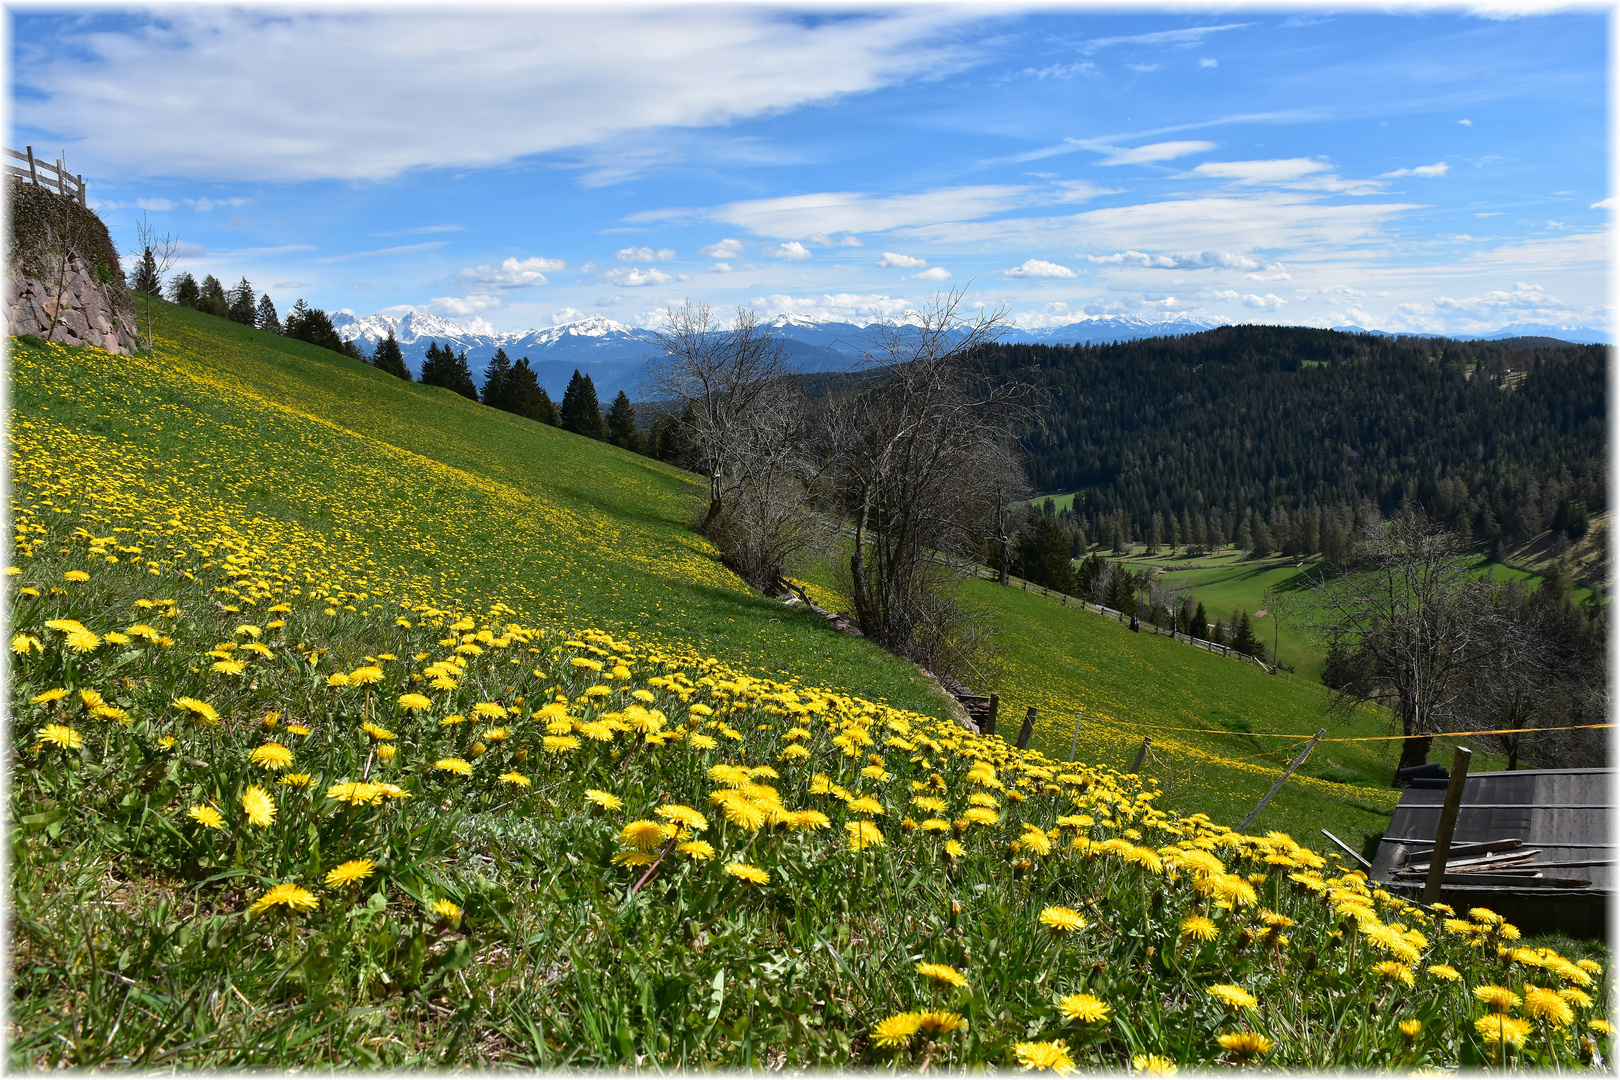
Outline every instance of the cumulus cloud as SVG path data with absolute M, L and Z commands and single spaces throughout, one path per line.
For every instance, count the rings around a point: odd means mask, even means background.
M 503 302 L 498 296 L 484 295 L 469 295 L 462 297 L 440 297 L 430 300 L 426 306 L 431 311 L 455 317 L 476 316 L 485 311 L 503 307 Z M 481 319 L 476 319 L 473 323 L 467 324 L 469 328 L 480 323 L 488 327 Z
M 547 284 L 546 272 L 555 272 L 565 268 L 565 263 L 560 260 L 536 257 L 519 260 L 515 257 L 509 257 L 497 265 L 483 264 L 458 271 L 457 276 L 467 287 L 491 290 L 507 290 L 520 289 Z
M 1186 140 L 1155 143 L 1115 152 L 1099 163 L 1105 165 L 1123 165 L 1162 161 L 1215 149 L 1217 143 L 1198 140 Z
M 722 259 L 734 258 L 741 255 L 745 249 L 742 240 L 730 238 L 725 238 L 717 242 L 701 248 L 699 252 L 702 256 L 711 258 Z
M 933 267 L 913 275 L 909 275 L 912 279 L 930 281 L 943 281 L 948 279 L 952 276 L 950 271 L 943 267 Z
M 1609 197 L 1589 205 L 1591 209 L 1612 209 L 1615 205 L 1615 198 Z
M 1206 57 L 1200 59 L 1198 63 L 1198 68 L 1214 68 L 1218 66 L 1218 59 Z
M 1076 278 L 1075 271 L 1065 266 L 1051 262 L 1032 258 L 1026 260 L 1021 266 L 1002 271 L 1004 277 L 1016 279 L 1056 278 Z
M 927 266 L 927 259 L 890 252 L 884 252 L 876 263 L 880 267 L 918 268 Z
M 1449 164 L 1443 161 L 1435 164 L 1410 168 L 1404 168 L 1381 174 L 1382 177 L 1391 178 L 1414 176 L 1426 178 L 1432 178 L 1444 176 L 1449 170 Z
M 1492 290 L 1475 297 L 1460 299 L 1438 296 L 1433 300 L 1432 309 L 1440 311 L 1451 311 L 1481 315 L 1504 312 L 1544 314 L 1567 314 L 1570 310 L 1562 301 L 1548 294 L 1541 285 L 1519 282 L 1510 290 Z
M 636 267 L 615 267 L 605 272 L 603 276 L 608 282 L 623 287 L 644 287 L 664 284 L 678 279 L 656 268 L 641 269 Z
M 570 6 L 277 11 L 185 6 L 158 13 L 137 13 L 89 33 L 74 29 L 73 48 L 44 49 L 19 70 L 13 123 L 52 132 L 83 150 L 86 167 L 127 177 L 151 173 L 254 180 L 384 179 L 414 168 L 446 165 L 445 131 L 455 131 L 454 164 L 460 168 L 487 167 L 558 149 L 598 145 L 627 132 L 724 124 L 957 70 L 977 57 L 949 31 L 981 16 L 966 9 L 907 7 L 838 19 L 800 20 L 765 7 L 715 6 L 677 9 Z
M 711 265 L 708 272 L 722 274 L 734 272 L 734 269 L 728 262 L 720 261 Z
M 791 241 L 778 245 L 766 245 L 762 247 L 762 252 L 766 257 L 798 261 L 812 258 L 812 252 L 802 243 L 798 241 Z
M 618 262 L 655 261 L 667 261 L 674 258 L 677 253 L 672 249 L 664 248 L 655 250 L 645 247 L 627 247 L 616 252 L 616 258 Z
M 914 309 L 915 304 L 905 299 L 884 294 L 860 294 L 839 293 L 810 297 L 796 297 L 782 294 L 754 297 L 750 304 L 770 317 L 782 314 L 797 314 L 822 319 L 834 319 L 864 325 L 876 320 L 902 317 Z

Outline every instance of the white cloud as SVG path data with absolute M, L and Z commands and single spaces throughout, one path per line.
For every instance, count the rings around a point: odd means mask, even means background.
M 251 200 L 244 197 L 231 197 L 223 199 L 189 198 L 183 200 L 199 212 L 207 212 L 216 207 L 238 207 L 248 204 Z
M 1267 293 L 1263 296 L 1252 294 L 1247 294 L 1242 297 L 1242 302 L 1244 306 L 1257 310 L 1274 311 L 1288 301 L 1271 293 Z
M 467 287 L 504 290 L 527 288 L 547 284 L 546 271 L 555 272 L 565 268 L 565 263 L 561 260 L 533 257 L 521 261 L 514 257 L 509 257 L 498 265 L 483 264 L 460 270 L 457 276 Z
M 1116 188 L 1104 188 L 1086 181 L 1056 180 L 1052 185 L 1058 190 L 1053 201 L 1060 202 L 1083 202 L 1100 195 L 1115 194 L 1124 189 Z
M 927 259 L 890 252 L 884 252 L 876 263 L 880 267 L 918 268 L 927 266 Z
M 724 274 L 733 272 L 733 267 L 727 262 L 721 261 L 713 264 L 708 270 L 712 273 Z
M 616 252 L 616 259 L 620 262 L 653 261 L 667 261 L 673 259 L 677 253 L 672 249 L 664 248 L 655 250 L 649 247 L 627 247 Z
M 705 257 L 720 259 L 734 258 L 742 254 L 745 247 L 740 239 L 725 238 L 713 244 L 708 245 L 700 249 L 699 254 Z
M 1158 63 L 1129 63 L 1125 66 L 1131 70 L 1141 73 L 1149 73 L 1158 70 L 1160 66 Z
M 1307 158 L 1279 159 L 1225 162 L 1206 162 L 1195 167 L 1192 171 L 1193 175 L 1204 177 L 1231 179 L 1247 184 L 1264 184 L 1296 181 L 1312 174 L 1328 171 L 1331 167 L 1325 163 Z
M 604 272 L 603 278 L 613 284 L 623 287 L 643 287 L 664 284 L 678 279 L 656 268 L 644 270 L 634 267 L 616 267 Z
M 1242 28 L 1252 24 L 1224 24 L 1212 26 L 1191 27 L 1126 36 L 1117 36 L 1094 39 L 1085 43 L 1080 51 L 1087 53 L 1093 52 L 1102 47 L 1120 44 L 1160 44 L 1184 47 L 1200 44 L 1207 35 L 1227 30 Z
M 1021 266 L 1003 271 L 1003 277 L 1017 279 L 1054 278 L 1076 278 L 1075 271 L 1059 264 L 1031 258 L 1025 261 Z
M 279 289 L 292 289 L 310 287 L 312 283 L 294 280 L 282 281 L 273 283 L 272 288 Z
M 1466 126 L 1472 126 L 1472 122 L 1471 119 L 1461 119 L 1457 122 L 1461 125 Z
M 974 58 L 948 31 L 981 15 L 967 9 L 911 7 L 838 19 L 800 20 L 766 7 L 716 5 L 707 7 L 542 7 L 308 11 L 180 7 L 81 34 L 74 45 L 19 67 L 12 120 L 80 146 L 90 168 L 127 177 L 150 173 L 254 180 L 379 179 L 424 166 L 482 167 L 553 150 L 597 144 L 628 131 L 727 123 L 959 69 Z
M 345 253 L 313 259 L 315 263 L 334 263 L 379 256 L 413 254 L 437 249 L 446 245 L 447 241 L 433 241 L 418 244 L 393 246 L 387 248 Z
M 875 196 L 859 192 L 827 192 L 734 202 L 707 209 L 667 209 L 633 213 L 627 220 L 634 222 L 661 221 L 695 217 L 738 226 L 765 237 L 794 238 L 815 234 L 879 232 L 938 223 L 971 220 L 1008 210 L 1027 201 L 1032 190 L 1027 186 L 976 185 L 931 190 L 915 194 L 895 196 Z
M 943 267 L 933 267 L 909 276 L 913 279 L 931 281 L 943 281 L 948 279 L 952 276 L 950 271 Z
M 433 299 L 426 305 L 428 309 L 441 314 L 457 317 L 472 315 L 476 316 L 485 311 L 503 307 L 503 301 L 497 296 L 479 295 L 469 295 L 464 297 L 439 297 Z M 471 328 L 477 323 L 494 330 L 481 319 L 477 319 L 467 325 Z
M 1381 176 L 1391 178 L 1409 176 L 1432 178 L 1444 176 L 1449 170 L 1449 164 L 1442 161 L 1432 165 L 1404 168 L 1381 174 Z
M 1105 165 L 1120 165 L 1162 161 L 1215 149 L 1217 143 L 1200 140 L 1185 140 L 1155 143 L 1115 152 L 1099 163 Z
M 586 313 L 578 309 L 569 306 L 553 313 L 550 317 L 553 325 L 561 325 L 577 321 L 586 318 Z
M 1218 67 L 1218 59 L 1206 57 L 1200 59 L 1197 67 L 1205 69 Z
M 838 245 L 846 247 L 863 247 L 864 243 L 856 236 L 846 235 L 839 240 Z
M 883 294 L 861 294 L 840 293 L 811 297 L 795 297 L 782 294 L 755 297 L 749 303 L 769 317 L 781 314 L 800 314 L 822 319 L 836 319 L 863 325 L 878 319 L 889 319 L 902 316 L 917 307 L 912 301 Z
M 766 257 L 798 261 L 812 258 L 812 252 L 802 243 L 796 240 L 777 245 L 766 245 L 762 247 L 762 252 Z
M 1211 269 L 1233 269 L 1257 271 L 1261 269 L 1261 264 L 1245 256 L 1219 251 L 1151 255 L 1140 251 L 1130 250 L 1103 256 L 1086 255 L 1087 262 L 1101 265 L 1119 265 L 1140 268 L 1186 270 Z
M 1609 197 L 1589 205 L 1591 209 L 1610 209 L 1614 208 L 1616 199 L 1613 197 Z
M 136 200 L 135 204 L 139 209 L 151 211 L 166 211 L 174 209 L 178 204 L 171 200 L 164 198 L 142 198 Z

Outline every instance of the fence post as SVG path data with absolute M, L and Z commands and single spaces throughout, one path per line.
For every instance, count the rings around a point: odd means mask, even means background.
M 1151 743 L 1151 737 L 1144 737 L 1142 745 L 1139 749 L 1129 772 L 1132 776 L 1138 774 L 1146 753 Z
M 1032 733 L 1033 727 L 1038 711 L 1035 706 L 1029 706 L 1026 713 L 1016 744 L 1017 749 L 1022 750 L 1026 749 Z
M 1460 808 L 1460 804 L 1472 754 L 1468 747 L 1456 746 L 1453 767 L 1445 795 L 1423 896 L 1425 905 L 1432 905 L 1440 899 L 1446 864 Z
M 1262 799 L 1238 827 L 1236 831 L 1241 834 L 1255 819 L 1281 788 L 1289 777 L 1300 767 L 1309 755 L 1319 739 L 1325 735 L 1325 728 L 1319 730 Z
M 1073 739 L 1071 743 L 1071 750 L 1068 761 L 1072 764 L 1074 762 L 1077 750 L 1077 743 L 1084 712 L 1083 707 L 1077 711 L 1077 716 L 1075 726 Z
M 27 157 L 31 182 L 37 186 L 39 182 L 37 172 L 36 164 L 31 145 L 27 148 Z
M 994 735 L 996 731 L 996 725 L 999 706 L 999 695 L 993 692 L 989 698 L 989 707 L 983 734 Z
M 82 174 L 78 174 L 76 178 L 78 185 L 78 196 L 81 206 L 87 207 L 87 203 L 86 188 L 83 179 Z

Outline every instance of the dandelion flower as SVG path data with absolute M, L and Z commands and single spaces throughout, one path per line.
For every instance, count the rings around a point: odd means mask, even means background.
M 698 811 L 690 807 L 678 804 L 667 804 L 658 808 L 657 813 L 666 820 L 698 832 L 706 831 L 708 824 L 706 817 Z
M 681 843 L 676 846 L 676 851 L 696 861 L 706 861 L 712 859 L 716 852 L 714 847 L 706 841 L 697 840 Z
M 1528 1018 L 1543 1021 L 1558 1029 L 1570 1026 L 1574 1020 L 1574 1013 L 1569 1003 L 1553 990 L 1535 986 L 1526 986 L 1524 996 L 1524 1013 Z
M 77 583 L 87 582 L 90 579 L 88 573 L 80 570 L 73 570 L 65 572 L 63 576 L 65 581 Z
M 557 754 L 564 754 L 577 750 L 582 744 L 577 737 L 569 735 L 548 735 L 543 737 L 543 746 L 547 752 Z
M 945 842 L 944 848 L 945 854 L 952 859 L 959 858 L 966 854 L 966 849 L 964 845 L 955 839 L 950 839 Z
M 1134 1055 L 1131 1062 L 1132 1072 L 1149 1076 L 1172 1076 L 1178 1073 L 1178 1067 L 1173 1059 L 1166 1056 L 1156 1054 Z
M 1274 1044 L 1269 1038 L 1256 1032 L 1243 1031 L 1222 1034 L 1217 1037 L 1217 1042 L 1226 1050 L 1245 1056 L 1264 1054 L 1270 1051 Z
M 1500 1012 L 1494 1012 L 1485 1016 L 1479 1017 L 1475 1022 L 1475 1030 L 1487 1043 L 1506 1044 L 1521 1046 L 1532 1027 L 1528 1021 L 1512 1017 Z
M 361 724 L 361 730 L 374 739 L 381 741 L 393 740 L 397 738 L 396 734 L 389 730 L 381 727 L 370 721 Z
M 585 793 L 586 799 L 605 810 L 611 811 L 621 809 L 623 805 L 622 800 L 608 792 L 595 789 L 587 789 Z
M 867 847 L 876 846 L 880 847 L 885 845 L 884 835 L 880 829 L 869 821 L 862 820 L 858 821 L 845 821 L 845 828 L 849 835 L 849 843 L 852 850 L 860 851 Z
M 916 1012 L 905 1012 L 890 1017 L 877 1023 L 872 1030 L 872 1043 L 879 1047 L 887 1048 L 903 1046 L 921 1028 L 921 1019 Z
M 1590 1030 L 1598 1034 L 1607 1036 L 1611 1033 L 1612 1027 L 1609 1021 L 1602 1019 L 1594 1019 L 1589 1021 L 1586 1026 Z
M 87 652 L 94 651 L 101 643 L 101 638 L 86 629 L 69 633 L 66 638 L 66 644 L 76 652 Z
M 1473 995 L 1484 1004 L 1492 1013 L 1506 1013 L 1519 1006 L 1522 1002 L 1521 998 L 1507 987 L 1488 984 L 1474 987 Z
M 1217 984 L 1206 988 L 1206 992 L 1220 1001 L 1228 1008 L 1233 1010 L 1240 1009 L 1256 1010 L 1259 1003 L 1253 994 L 1242 988 L 1232 984 Z
M 937 1035 L 947 1036 L 968 1026 L 966 1020 L 957 1013 L 939 1010 L 919 1013 L 920 1030 L 923 1035 L 930 1037 Z
M 1095 996 L 1084 993 L 1065 996 L 1058 1004 L 1058 1011 L 1067 1019 L 1083 1023 L 1095 1023 L 1106 1021 L 1109 1017 L 1110 1008 L 1108 1004 Z
M 434 769 L 448 772 L 463 776 L 471 775 L 473 768 L 470 763 L 460 758 L 449 757 L 436 760 L 433 765 Z
M 191 806 L 187 812 L 189 817 L 203 827 L 223 831 L 226 826 L 222 815 L 215 807 L 208 805 Z
M 1016 1042 L 1013 1049 L 1018 1062 L 1025 1070 L 1050 1071 L 1060 1074 L 1069 1074 L 1077 1071 L 1067 1045 L 1061 1040 L 1043 1042 Z
M 242 793 L 242 808 L 251 824 L 263 828 L 268 828 L 274 821 L 277 813 L 275 805 L 269 793 L 260 785 L 251 785 Z
M 24 633 L 14 635 L 10 644 L 11 651 L 19 656 L 26 655 L 31 651 L 38 652 L 43 652 L 43 646 L 37 637 Z
M 624 827 L 620 835 L 620 841 L 625 847 L 645 851 L 652 851 L 664 843 L 671 835 L 671 831 L 666 831 L 667 827 L 651 820 L 642 819 L 631 822 Z
M 1457 981 L 1461 980 L 1461 974 L 1453 966 L 1442 964 L 1436 964 L 1426 968 L 1429 974 L 1446 981 Z
M 1371 970 L 1373 974 L 1390 981 L 1400 982 L 1409 987 L 1414 986 L 1414 975 L 1410 967 L 1397 961 L 1390 960 L 1380 962 L 1372 966 Z
M 934 963 L 918 963 L 915 968 L 917 974 L 934 981 L 959 988 L 967 988 L 969 984 L 965 976 L 949 965 Z
M 1182 936 L 1191 938 L 1199 942 L 1210 942 L 1218 935 L 1218 927 L 1214 922 L 1206 917 L 1197 915 L 1190 915 L 1182 920 L 1180 924 L 1180 932 Z
M 521 787 L 529 787 L 533 781 L 521 774 L 514 771 L 501 774 L 498 778 L 501 781 Z
M 369 665 L 358 668 L 348 674 L 347 681 L 349 685 L 371 685 L 377 683 L 383 678 L 384 674 L 381 668 L 374 665 Z
M 56 688 L 42 692 L 29 700 L 30 705 L 48 704 L 68 697 L 68 691 L 61 688 Z
M 268 771 L 280 771 L 290 765 L 293 759 L 293 752 L 284 745 L 274 742 L 269 742 L 255 748 L 250 755 L 250 761 Z
M 206 724 L 215 725 L 220 724 L 219 715 L 213 706 L 205 702 L 189 697 L 174 698 L 173 704 L 194 719 Z
M 277 781 L 278 785 L 306 788 L 311 786 L 313 778 L 310 774 L 288 774 L 283 776 Z
M 250 911 L 257 916 L 275 906 L 284 906 L 290 911 L 313 911 L 319 904 L 318 898 L 308 890 L 291 883 L 282 883 L 271 888 L 252 905 Z
M 738 861 L 727 864 L 724 869 L 727 874 L 747 882 L 760 885 L 768 884 L 769 876 L 767 871 L 747 863 Z
M 83 739 L 79 732 L 69 726 L 58 724 L 46 724 L 36 733 L 42 744 L 47 742 L 63 749 L 79 749 L 83 747 Z
M 333 868 L 325 877 L 325 885 L 330 888 L 343 887 L 363 880 L 375 873 L 375 862 L 369 859 L 357 859 L 347 861 Z
M 1042 910 L 1039 916 L 1040 922 L 1059 935 L 1066 934 L 1083 928 L 1087 925 L 1085 919 L 1075 910 L 1060 906 L 1048 906 Z
M 445 921 L 453 924 L 461 918 L 463 909 L 448 899 L 439 899 L 429 904 L 429 909 Z
M 1397 1026 L 1403 1037 L 1410 1041 L 1415 1039 L 1422 1030 L 1422 1020 L 1411 1018 L 1400 1021 Z
M 397 700 L 397 704 L 401 709 L 411 712 L 422 712 L 430 709 L 432 704 L 430 699 L 424 695 L 412 692 L 400 695 Z

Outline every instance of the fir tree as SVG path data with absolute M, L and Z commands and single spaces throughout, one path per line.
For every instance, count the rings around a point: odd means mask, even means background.
M 161 282 L 155 253 L 149 245 L 143 249 L 139 258 L 130 273 L 129 288 L 134 293 L 150 296 L 161 294 Z
M 283 333 L 283 328 L 272 300 L 268 293 L 260 295 L 256 311 L 256 324 L 259 329 L 270 333 L 279 334 Z
M 576 369 L 565 391 L 560 410 L 561 426 L 565 429 L 590 438 L 605 440 L 607 432 L 602 417 L 594 384 L 589 376 L 583 375 Z
M 257 321 L 257 298 L 254 290 L 245 275 L 236 287 L 231 290 L 228 295 L 229 307 L 228 312 L 229 318 L 236 322 L 249 326 L 255 326 Z
M 507 379 L 505 396 L 508 403 L 505 408 L 517 415 L 540 422 L 545 422 L 541 413 L 541 388 L 526 356 L 512 365 Z
M 487 406 L 510 412 L 519 412 L 513 400 L 511 380 L 512 372 L 512 363 L 503 348 L 498 348 L 485 367 L 481 401 Z
M 206 275 L 200 287 L 198 300 L 195 306 L 198 310 L 222 318 L 230 318 L 230 303 L 222 284 L 214 275 Z
M 370 362 L 377 369 L 386 373 L 407 381 L 411 381 L 411 374 L 403 358 L 394 330 L 390 328 L 386 338 L 378 342 Z
M 1231 646 L 1234 650 L 1247 655 L 1264 659 L 1265 649 L 1254 633 L 1251 623 L 1249 613 L 1245 610 L 1234 617 Z
M 1199 602 L 1192 616 L 1189 626 L 1189 632 L 1192 637 L 1200 639 L 1207 639 L 1211 636 L 1205 608 L 1202 602 Z
M 289 312 L 283 328 L 286 336 L 307 342 L 358 360 L 363 360 L 358 348 L 338 334 L 324 310 L 310 307 L 300 298 Z M 206 280 L 203 287 L 206 294 L 207 284 Z
M 1035 517 L 1028 527 L 1021 530 L 1018 539 L 1018 558 L 1023 570 L 1022 576 L 1034 583 L 1061 592 L 1073 595 L 1079 591 L 1078 581 L 1070 562 L 1068 541 L 1054 519 L 1046 514 L 1043 507 L 1043 512 Z
M 606 429 L 608 441 L 617 446 L 639 453 L 645 452 L 645 440 L 636 423 L 634 409 L 626 393 L 621 390 L 615 398 L 606 418 Z
M 418 381 L 424 385 L 449 386 L 444 370 L 444 353 L 436 341 L 430 341 L 424 360 L 418 375 Z
M 560 413 L 556 405 L 550 398 L 544 387 L 539 387 L 538 392 L 539 402 L 535 419 L 556 428 L 561 426 L 561 420 Z
M 451 382 L 448 388 L 476 403 L 479 399 L 478 389 L 473 380 L 472 372 L 468 363 L 466 350 L 462 350 L 459 354 L 450 355 L 449 368 Z M 449 354 L 449 348 L 444 351 Z
M 200 295 L 200 288 L 194 276 L 189 272 L 185 272 L 172 279 L 170 286 L 170 300 L 177 304 L 194 308 L 198 306 Z

